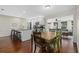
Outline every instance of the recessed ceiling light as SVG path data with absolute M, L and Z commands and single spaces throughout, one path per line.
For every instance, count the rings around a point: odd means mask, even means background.
M 45 5 L 44 7 L 47 9 L 51 7 L 50 5 Z
M 4 11 L 3 7 L 1 10 L 2 11 Z
M 0 11 L 1 12 L 5 11 L 5 9 L 1 8 Z

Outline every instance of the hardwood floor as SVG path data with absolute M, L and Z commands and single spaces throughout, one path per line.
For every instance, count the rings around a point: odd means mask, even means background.
M 2 37 L 4 38 L 0 38 L 0 53 L 31 53 L 31 41 L 30 40 L 22 42 L 17 40 L 11 40 L 10 37 Z M 73 44 L 72 40 L 68 40 L 64 39 L 63 38 L 62 43 L 61 53 L 75 53 L 76 52 L 74 47 Z
M 61 53 L 76 53 L 76 50 L 73 45 L 73 41 L 70 39 L 64 39 L 63 38 L 62 43 Z
M 27 53 L 25 52 L 30 53 L 31 51 L 31 47 L 30 43 L 32 43 L 30 41 L 26 41 L 22 42 L 18 40 L 11 40 L 10 37 L 2 37 L 4 38 L 0 38 L 0 52 L 7 53 L 15 53 L 13 52 L 20 53 Z

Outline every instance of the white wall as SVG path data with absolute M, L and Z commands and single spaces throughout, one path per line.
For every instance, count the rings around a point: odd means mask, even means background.
M 13 17 L 8 16 L 0 15 L 0 37 L 7 36 L 9 36 L 10 35 L 11 29 L 16 29 L 20 28 L 20 22 L 22 21 L 19 21 L 23 19 L 19 18 Z
M 75 18 L 74 16 L 75 20 L 74 18 L 75 26 L 74 27 L 75 31 L 74 34 L 76 35 L 74 35 L 76 39 L 75 40 L 77 43 L 78 53 L 79 51 L 79 6 L 76 7 L 75 16 L 74 14 Z M 76 28 L 76 29 L 75 30 L 75 28 Z
M 73 16 L 74 21 L 73 19 L 74 22 L 73 25 L 73 42 L 76 43 L 77 43 L 78 53 L 79 51 L 79 6 L 75 6 Z
M 77 37 L 76 35 L 77 39 L 77 43 L 78 53 L 79 51 L 79 18 L 78 16 L 77 23 Z
M 8 16 L 0 15 L 0 37 L 9 36 L 10 35 L 11 29 L 27 29 L 28 22 L 32 22 L 32 28 L 34 24 L 35 26 L 35 22 L 39 22 L 39 23 L 44 25 L 44 18 L 43 20 L 44 17 L 43 16 L 39 16 L 31 18 L 25 18 L 27 19 L 14 17 Z
M 19 28 L 22 29 L 27 29 L 27 21 L 29 20 L 22 18 L 24 19 L 20 19 L 20 24 Z

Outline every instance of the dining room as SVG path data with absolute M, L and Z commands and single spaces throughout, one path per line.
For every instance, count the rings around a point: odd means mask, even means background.
M 0 29 L 1 27 L 0 32 L 0 52 L 2 53 L 6 53 L 4 52 L 9 53 L 77 53 L 78 51 L 76 35 L 78 33 L 75 31 L 73 31 L 77 29 L 76 26 L 77 21 L 73 19 L 76 19 L 76 6 L 72 5 L 0 5 Z

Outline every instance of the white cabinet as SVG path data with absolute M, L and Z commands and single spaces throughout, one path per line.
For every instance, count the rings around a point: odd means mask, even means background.
M 21 33 L 21 41 L 24 41 L 32 39 L 31 38 L 32 30 L 22 29 L 16 31 L 22 32 Z

